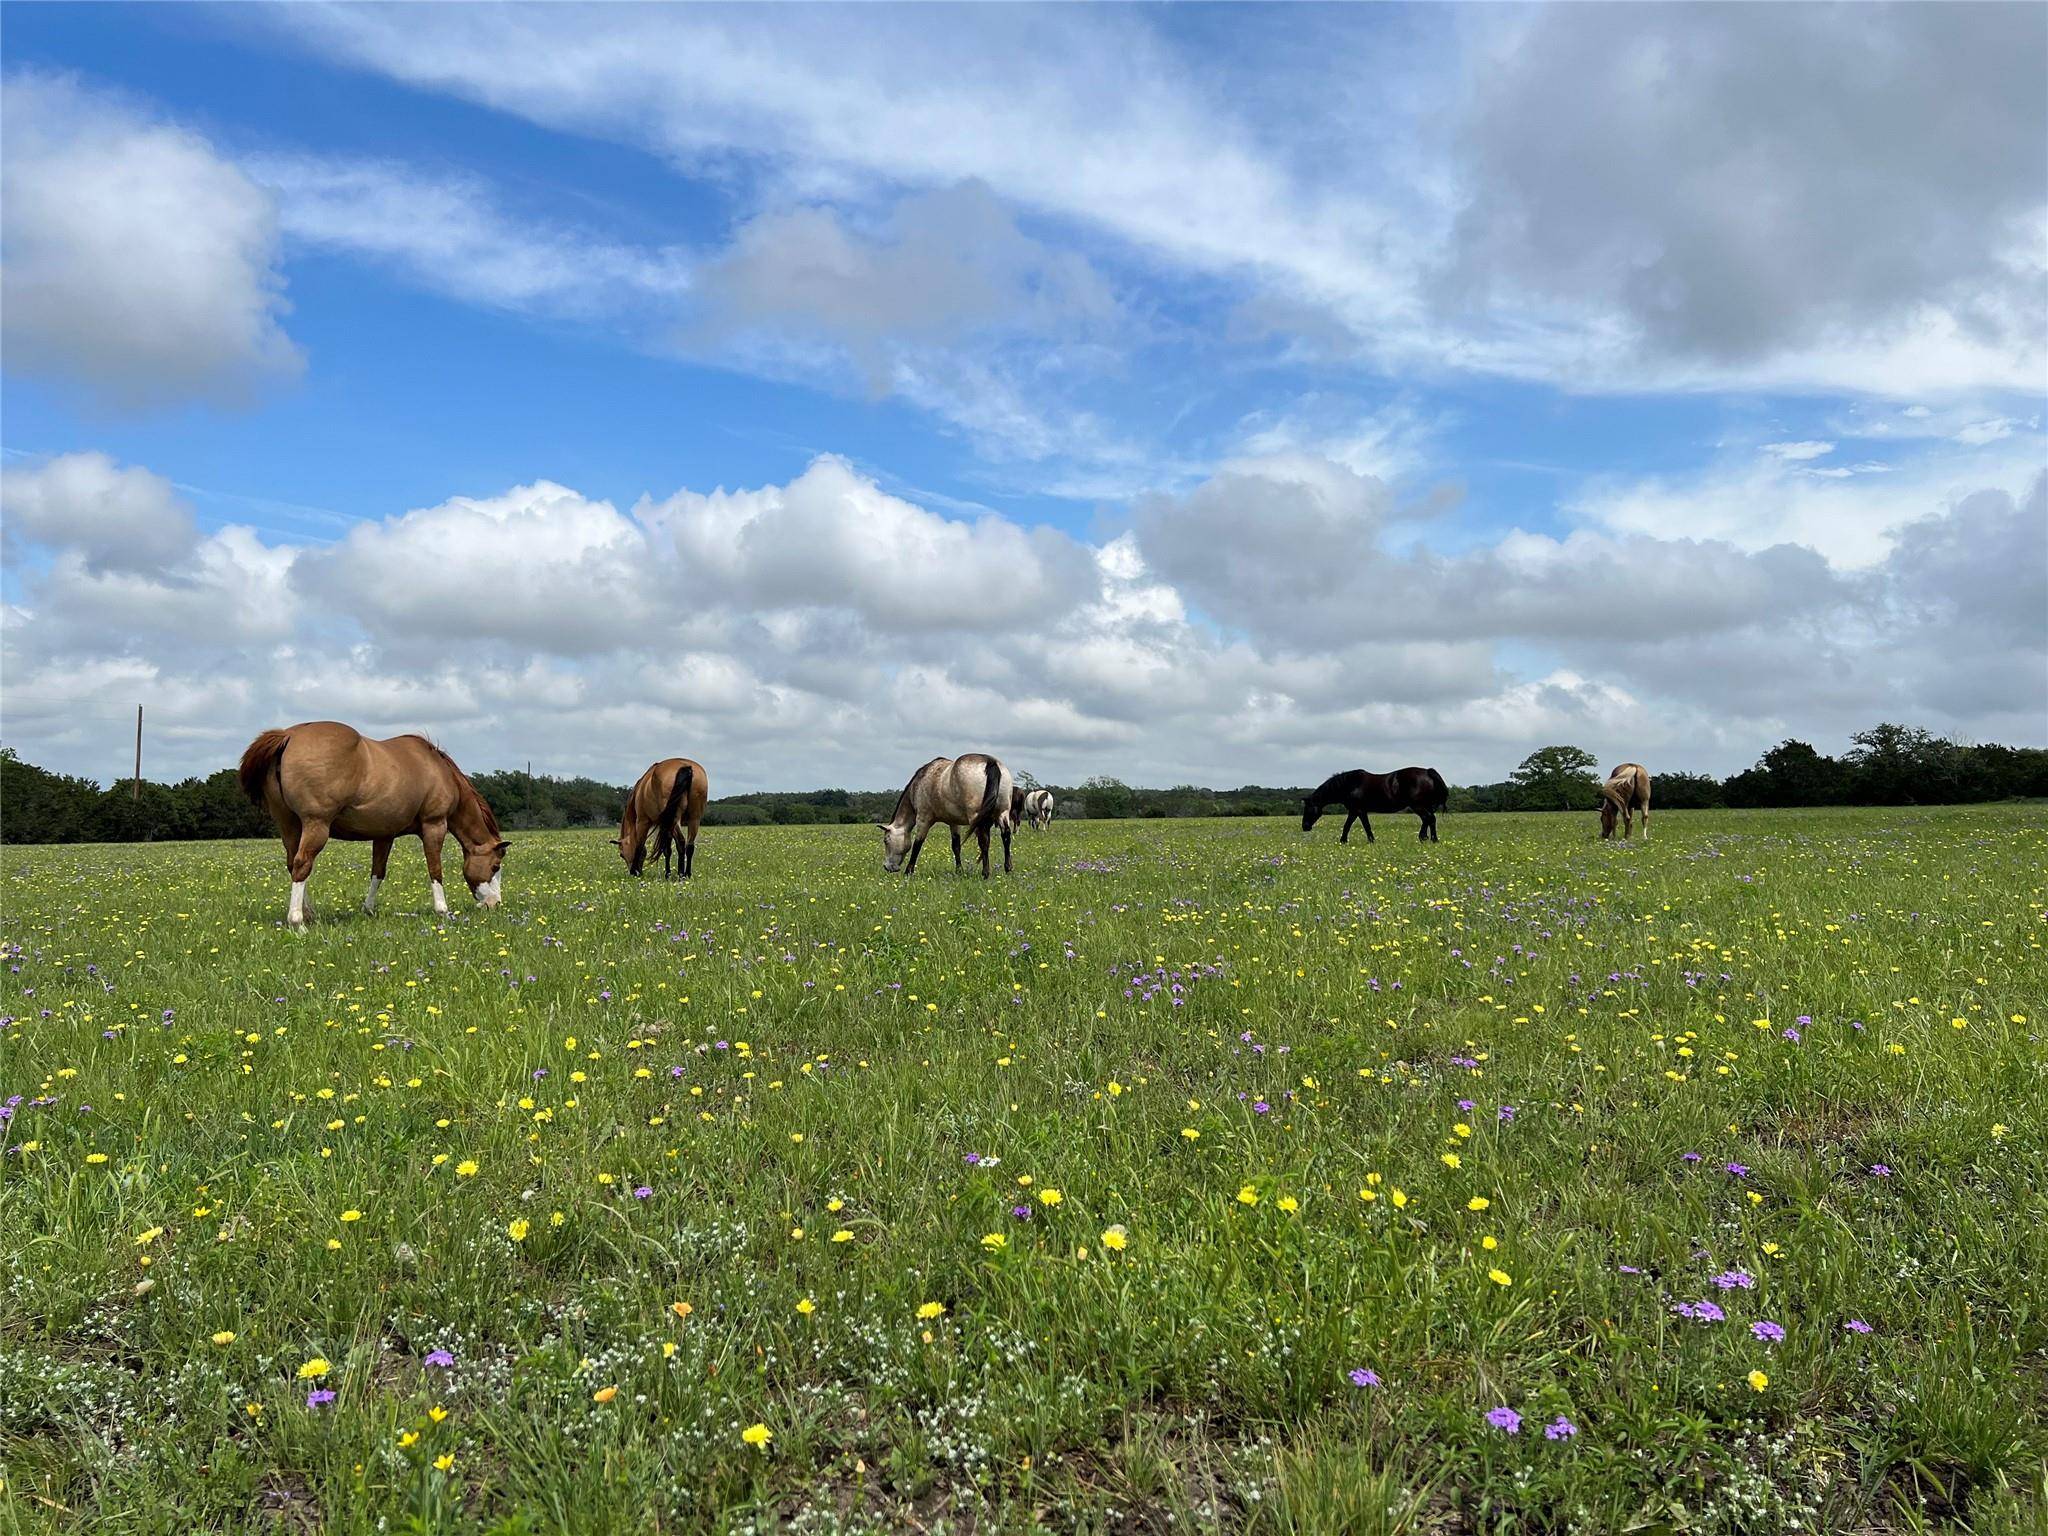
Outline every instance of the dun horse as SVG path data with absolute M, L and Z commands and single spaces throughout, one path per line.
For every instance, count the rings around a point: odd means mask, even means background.
M 708 796 L 708 777 L 701 765 L 689 759 L 673 758 L 653 763 L 635 783 L 624 808 L 619 836 L 612 840 L 635 877 L 644 871 L 649 831 L 655 833 L 654 856 L 662 861 L 664 880 L 670 877 L 671 856 L 676 858 L 682 878 L 688 879 L 693 871 L 695 847 Z
M 1000 829 L 1005 873 L 1011 872 L 1011 847 L 1015 818 L 1012 811 L 1014 784 L 1009 768 L 991 755 L 972 753 L 956 759 L 936 758 L 921 767 L 905 786 L 889 821 L 875 824 L 883 831 L 884 869 L 911 874 L 931 826 L 942 822 L 949 825 L 957 871 L 961 866 L 961 827 L 971 830 L 977 839 L 984 879 L 990 875 L 990 831 Z
M 1643 822 L 1646 842 L 1650 835 L 1651 776 L 1640 763 L 1627 762 L 1613 768 L 1605 782 L 1599 787 L 1602 839 L 1613 837 L 1617 817 L 1622 822 L 1624 841 L 1632 836 L 1633 816 L 1639 810 Z
M 1367 813 L 1413 812 L 1421 819 L 1420 840 L 1440 841 L 1435 816 L 1448 802 L 1448 787 L 1436 769 L 1410 766 L 1391 773 L 1376 774 L 1360 769 L 1333 775 L 1303 800 L 1302 832 L 1308 833 L 1328 806 L 1341 805 L 1348 813 L 1339 842 L 1346 842 L 1354 820 L 1363 824 L 1368 842 L 1375 841 Z
M 394 839 L 417 834 L 423 844 L 436 914 L 447 914 L 441 859 L 444 838 L 452 832 L 463 851 L 463 875 L 476 900 L 486 908 L 498 906 L 505 843 L 490 807 L 448 754 L 417 734 L 372 741 L 345 724 L 323 720 L 260 733 L 244 751 L 237 776 L 246 795 L 269 813 L 282 837 L 292 882 L 287 922 L 300 927 L 311 912 L 305 889 L 317 856 L 330 838 L 372 843 L 372 873 L 363 906 L 373 914 Z

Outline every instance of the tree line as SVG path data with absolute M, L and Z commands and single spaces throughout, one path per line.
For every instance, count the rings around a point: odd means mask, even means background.
M 1854 805 L 1946 804 L 2048 796 L 2048 749 L 1959 743 L 1918 728 L 1886 723 L 1855 734 L 1845 755 L 1832 757 L 1791 738 L 1768 749 L 1755 766 L 1727 778 L 1652 767 L 1656 810 Z M 90 779 L 48 772 L 0 746 L 0 842 L 18 844 L 274 837 L 268 817 L 245 799 L 232 768 L 170 784 L 142 781 L 139 797 L 127 780 L 107 789 Z M 1053 790 L 1062 819 L 1297 816 L 1308 787 L 1245 786 L 1222 791 L 1190 785 L 1148 790 L 1102 775 L 1075 786 L 1041 785 L 1027 774 L 1019 782 Z M 494 770 L 473 778 L 507 829 L 616 826 L 629 787 L 589 778 Z M 1598 760 L 1579 747 L 1562 745 L 1540 748 L 1499 783 L 1451 787 L 1451 812 L 1590 810 L 1597 804 Z M 719 798 L 706 807 L 705 825 L 861 824 L 888 818 L 899 792 L 826 789 L 804 792 L 756 792 Z

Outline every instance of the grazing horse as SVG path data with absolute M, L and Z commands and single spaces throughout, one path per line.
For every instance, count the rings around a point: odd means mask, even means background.
M 1018 826 L 1030 825 L 1034 830 L 1042 831 L 1049 827 L 1054 811 L 1054 798 L 1049 790 L 1037 789 L 1028 791 L 1016 786 L 1011 793 L 1011 811 L 1013 823 Z
M 1339 842 L 1346 842 L 1354 820 L 1363 824 L 1368 842 L 1375 841 L 1367 813 L 1413 812 L 1421 819 L 1420 840 L 1440 842 L 1435 815 L 1448 804 L 1448 787 L 1435 768 L 1409 766 L 1388 774 L 1375 774 L 1359 769 L 1333 775 L 1303 800 L 1302 832 L 1310 831 L 1327 806 L 1341 805 L 1348 813 Z
M 310 911 L 305 889 L 316 858 L 330 838 L 372 843 L 372 873 L 363 906 L 373 914 L 394 839 L 417 834 L 423 843 L 436 914 L 447 915 L 441 856 L 444 838 L 452 832 L 463 851 L 463 875 L 476 900 L 486 908 L 498 906 L 505 843 L 492 810 L 448 754 L 418 734 L 373 741 L 345 724 L 323 720 L 260 733 L 245 750 L 237 773 L 242 789 L 254 803 L 267 810 L 282 836 L 292 882 L 287 922 L 302 927 Z
M 1599 786 L 1602 839 L 1613 837 L 1617 817 L 1622 822 L 1624 841 L 1632 835 L 1634 813 L 1639 811 L 1643 820 L 1646 842 L 1650 835 L 1651 776 L 1640 763 L 1626 762 L 1613 768 L 1604 783 Z
M 875 823 L 883 833 L 884 869 L 910 875 L 932 825 L 943 822 L 950 826 L 956 871 L 961 867 L 961 827 L 971 830 L 977 839 L 984 879 L 990 876 L 990 834 L 993 829 L 1001 830 L 1004 872 L 1011 873 L 1011 845 L 1015 819 L 1012 808 L 1015 786 L 1009 769 L 996 757 L 972 752 L 956 759 L 935 758 L 919 769 L 905 786 L 889 821 Z
M 664 880 L 670 877 L 671 856 L 676 859 L 682 879 L 693 875 L 695 845 L 708 797 L 708 777 L 702 765 L 686 758 L 671 758 L 653 763 L 633 786 L 624 808 L 619 836 L 612 840 L 633 876 L 642 874 L 647 855 L 646 841 L 651 830 L 655 835 L 654 856 L 662 860 Z
M 1055 799 L 1051 791 L 1040 788 L 1032 790 L 1024 796 L 1023 809 L 1024 818 L 1037 830 L 1042 831 L 1048 829 L 1054 817 L 1055 809 Z

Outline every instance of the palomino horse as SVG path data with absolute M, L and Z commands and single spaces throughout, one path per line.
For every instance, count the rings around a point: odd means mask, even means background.
M 708 796 L 708 776 L 700 763 L 679 757 L 652 763 L 632 788 L 624 808 L 619 837 L 612 840 L 633 876 L 641 875 L 647 855 L 646 842 L 650 831 L 655 833 L 654 856 L 662 861 L 665 880 L 669 878 L 671 856 L 676 858 L 682 879 L 692 876 L 695 847 Z
M 1435 815 L 1448 804 L 1448 787 L 1436 769 L 1412 766 L 1387 774 L 1375 774 L 1359 769 L 1333 775 L 1303 800 L 1302 831 L 1308 833 L 1328 805 L 1341 805 L 1348 813 L 1339 842 L 1346 842 L 1354 820 L 1363 824 L 1368 842 L 1375 841 L 1367 813 L 1411 812 L 1421 818 L 1420 840 L 1440 842 Z
M 960 869 L 961 827 L 969 828 L 977 838 L 984 878 L 990 876 L 990 830 L 1001 830 L 1004 872 L 1011 873 L 1011 844 L 1015 821 L 1011 806 L 1015 786 L 1009 769 L 995 757 L 974 752 L 955 759 L 935 758 L 919 769 L 905 786 L 889 821 L 876 823 L 883 833 L 884 869 L 911 874 L 930 828 L 941 821 L 951 828 L 956 870 Z
M 1618 817 L 1622 823 L 1624 840 L 1632 836 L 1633 816 L 1639 811 L 1643 821 L 1646 841 L 1650 835 L 1651 778 L 1644 765 L 1628 761 L 1613 768 L 1604 783 L 1599 787 L 1602 839 L 1612 838 Z
M 436 914 L 447 914 L 441 855 L 444 838 L 452 832 L 463 851 L 463 875 L 476 900 L 486 908 L 498 906 L 505 843 L 490 807 L 447 754 L 418 734 L 373 741 L 340 722 L 320 721 L 260 733 L 245 750 L 239 766 L 239 783 L 252 801 L 267 810 L 282 836 L 292 881 L 287 923 L 301 927 L 310 913 L 305 888 L 317 856 L 330 838 L 372 842 L 372 872 L 363 907 L 373 914 L 394 839 L 417 834 L 423 843 Z

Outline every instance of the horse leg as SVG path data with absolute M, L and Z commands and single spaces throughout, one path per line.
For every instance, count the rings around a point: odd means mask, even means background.
M 389 855 L 393 844 L 392 838 L 381 838 L 372 841 L 372 869 L 370 881 L 363 902 L 365 913 L 375 915 L 379 888 L 386 876 Z
M 1641 810 L 1646 842 L 1650 839 L 1650 809 L 1646 803 Z
M 910 855 L 904 866 L 903 874 L 907 877 L 913 872 L 931 826 L 931 822 L 921 822 L 916 825 L 914 838 Z
M 440 916 L 448 915 L 448 907 L 442 880 L 442 849 L 447 830 L 446 822 L 424 823 L 419 830 L 429 874 L 434 913 Z
M 682 863 L 682 878 L 687 879 L 693 874 L 696 833 L 692 828 L 683 844 Z
M 1353 824 L 1358 818 L 1357 812 L 1350 812 L 1347 816 L 1343 829 L 1340 835 L 1340 843 L 1348 843 L 1348 836 Z
M 1358 818 L 1365 832 L 1368 843 L 1373 843 L 1375 839 L 1370 825 L 1369 816 L 1361 810 L 1358 814 Z
M 962 856 L 962 847 L 963 843 L 961 831 L 958 827 L 949 825 L 951 840 L 952 853 L 955 861 L 956 874 L 963 873 Z
M 991 842 L 990 829 L 985 825 L 975 830 L 983 879 L 989 878 L 991 869 Z
M 303 825 L 291 863 L 292 886 L 287 921 L 290 926 L 299 927 L 305 925 L 309 909 L 305 888 L 314 863 L 330 834 L 327 823 L 308 820 Z
M 1003 848 L 1003 866 L 1006 874 L 1013 873 L 1011 858 L 1012 838 L 1013 834 L 1011 826 L 1005 825 L 1001 828 L 1001 837 Z

